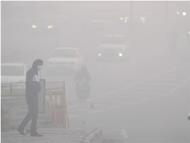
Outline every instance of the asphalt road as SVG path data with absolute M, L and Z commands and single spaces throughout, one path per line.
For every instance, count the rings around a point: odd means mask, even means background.
M 190 108 L 189 87 L 189 78 L 187 69 L 181 67 L 176 70 L 171 64 L 167 63 L 159 70 L 159 66 L 155 65 L 150 68 L 147 63 L 147 68 L 143 72 L 143 67 L 135 67 L 131 68 L 133 64 L 132 64 L 127 67 L 127 63 L 99 63 L 95 63 L 88 67 L 92 75 L 92 91 L 90 101 L 85 104 L 76 103 L 73 107 L 70 108 L 70 120 L 71 126 L 76 126 L 83 128 L 97 127 L 102 129 L 106 132 L 116 129 L 124 129 L 127 133 L 129 141 L 134 143 L 141 142 L 146 142 L 151 143 L 155 142 L 170 143 L 186 143 L 190 142 L 189 134 L 190 130 L 189 121 L 186 119 Z

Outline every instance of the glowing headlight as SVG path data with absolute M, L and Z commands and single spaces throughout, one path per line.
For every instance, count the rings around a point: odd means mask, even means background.
M 123 53 L 119 53 L 118 56 L 122 57 L 123 55 Z
M 102 53 L 98 53 L 98 56 L 102 56 Z
M 182 12 L 182 15 L 185 16 L 187 15 L 187 12 L 183 11 L 185 12 Z
M 53 25 L 48 25 L 47 27 L 48 29 L 52 29 L 53 27 Z
M 33 24 L 32 27 L 32 29 L 36 29 L 37 27 L 37 25 Z

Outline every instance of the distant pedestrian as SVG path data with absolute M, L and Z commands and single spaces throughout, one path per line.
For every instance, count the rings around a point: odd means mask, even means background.
M 36 59 L 33 63 L 31 68 L 27 71 L 26 75 L 25 88 L 26 101 L 28 106 L 28 112 L 26 116 L 19 126 L 18 131 L 20 134 L 25 135 L 24 129 L 26 125 L 27 125 L 30 120 L 31 122 L 31 127 L 30 132 L 31 136 L 43 136 L 37 132 L 37 128 L 38 110 L 38 95 L 41 89 L 40 84 L 39 74 L 38 74 L 40 70 L 42 65 L 43 65 L 43 61 L 40 59 Z
M 85 101 L 88 97 L 89 99 L 90 93 L 90 82 L 91 78 L 86 66 L 82 66 L 80 70 L 76 73 L 75 77 L 75 81 L 76 85 L 75 84 L 76 90 L 76 92 L 77 96 L 80 101 Z

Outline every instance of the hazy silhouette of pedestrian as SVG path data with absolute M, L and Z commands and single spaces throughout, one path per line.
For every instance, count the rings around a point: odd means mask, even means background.
M 188 120 L 190 120 L 190 112 L 188 115 Z
M 28 112 L 26 116 L 19 126 L 18 130 L 20 134 L 25 135 L 24 129 L 26 125 L 27 125 L 30 120 L 31 122 L 31 127 L 30 132 L 31 136 L 42 136 L 37 132 L 37 128 L 38 110 L 38 95 L 41 89 L 40 85 L 40 81 L 39 78 L 38 73 L 41 68 L 42 64 L 43 66 L 43 61 L 40 59 L 36 59 L 33 63 L 31 68 L 27 71 L 26 75 L 25 88 L 26 101 L 28 106 Z
M 86 66 L 82 66 L 81 68 L 76 74 L 74 79 L 76 84 L 75 86 L 76 88 L 76 93 L 79 100 L 84 101 L 88 98 L 89 98 L 90 94 L 90 82 L 91 78 Z

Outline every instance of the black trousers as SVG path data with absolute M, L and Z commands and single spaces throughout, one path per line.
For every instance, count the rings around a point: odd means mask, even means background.
M 38 112 L 38 95 L 27 95 L 26 98 L 27 103 L 28 107 L 28 112 L 24 119 L 21 123 L 19 127 L 22 130 L 24 130 L 25 126 L 27 125 L 30 120 L 31 122 L 31 133 L 35 133 L 37 132 L 37 128 Z

